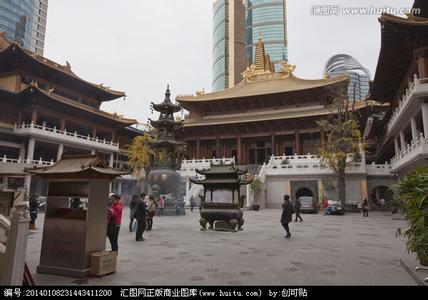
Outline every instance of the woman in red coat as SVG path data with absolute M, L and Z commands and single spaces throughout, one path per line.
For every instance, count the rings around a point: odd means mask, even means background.
M 122 205 L 119 200 L 119 198 L 116 194 L 112 196 L 112 202 L 110 206 L 109 204 L 108 211 L 108 237 L 110 241 L 111 245 L 111 250 L 114 251 L 118 252 L 118 237 L 121 223 L 122 215 Z

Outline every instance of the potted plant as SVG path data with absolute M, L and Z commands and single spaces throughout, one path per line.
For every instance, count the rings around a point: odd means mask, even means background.
M 261 178 L 257 178 L 253 180 L 250 186 L 252 195 L 253 195 L 253 199 L 252 206 L 253 210 L 258 211 L 260 207 L 259 202 L 259 196 L 263 186 L 263 182 L 259 179 Z
M 399 211 L 408 222 L 409 228 L 403 233 L 406 239 L 406 249 L 408 253 L 412 252 L 416 254 L 420 264 L 428 266 L 428 167 L 421 167 L 407 174 L 397 185 L 399 200 Z M 397 235 L 401 235 L 402 232 L 400 227 L 397 231 Z
M 283 160 L 282 160 L 281 164 L 284 165 L 288 165 L 290 163 L 288 159 L 286 158 Z

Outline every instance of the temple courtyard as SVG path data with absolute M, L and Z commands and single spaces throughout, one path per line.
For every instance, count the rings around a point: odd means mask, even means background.
M 135 242 L 135 232 L 131 234 L 128 229 L 129 209 L 124 207 L 122 225 L 119 238 L 119 252 L 116 273 L 102 277 L 90 277 L 86 279 L 80 279 L 35 273 L 36 267 L 39 262 L 44 214 L 39 214 L 36 225 L 39 229 L 30 233 L 27 251 L 27 262 L 37 285 L 222 285 L 417 285 L 399 261 L 405 259 L 412 262 L 413 258 L 405 253 L 404 239 L 395 237 L 396 228 L 406 226 L 405 222 L 387 212 L 370 212 L 369 217 L 365 218 L 360 214 L 350 213 L 343 216 L 331 216 L 302 214 L 304 222 L 293 222 L 290 227 L 292 235 L 290 241 L 284 238 L 285 233 L 280 223 L 281 209 L 266 209 L 259 211 L 244 211 L 244 231 L 235 233 L 210 231 L 202 232 L 199 225 L 199 210 L 190 211 L 184 216 L 166 216 L 154 218 L 153 230 L 144 234 L 146 240 L 142 242 Z M 111 245 L 107 240 L 107 250 Z

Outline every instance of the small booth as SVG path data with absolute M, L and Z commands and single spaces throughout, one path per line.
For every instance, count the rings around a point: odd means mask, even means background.
M 41 250 L 40 263 L 37 268 L 37 273 L 43 273 L 83 278 L 90 272 L 91 253 L 105 251 L 106 245 L 107 211 L 109 188 L 110 181 L 116 177 L 127 173 L 106 166 L 99 154 L 93 155 L 65 155 L 55 164 L 49 167 L 26 169 L 30 173 L 39 175 L 48 181 L 48 191 Z
M 201 170 L 196 169 L 197 173 L 206 177 L 201 180 L 191 178 L 190 181 L 195 184 L 201 184 L 204 188 L 204 194 L 201 198 L 201 208 L 200 212 L 201 216 L 200 223 L 202 231 L 205 231 L 208 222 L 210 226 L 209 229 L 224 231 L 231 231 L 235 232 L 242 229 L 244 222 L 242 209 L 245 196 L 240 196 L 240 186 L 250 184 L 253 180 L 246 178 L 241 178 L 241 176 L 247 173 L 247 170 L 240 170 L 235 168 L 233 164 L 221 164 L 215 165 L 211 164 L 210 169 Z M 209 199 L 207 199 L 207 192 L 209 192 Z

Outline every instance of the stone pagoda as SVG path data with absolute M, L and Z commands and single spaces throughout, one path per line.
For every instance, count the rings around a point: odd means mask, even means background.
M 174 120 L 174 113 L 180 112 L 182 108 L 179 105 L 171 103 L 170 96 L 169 84 L 165 94 L 164 101 L 158 104 L 151 103 L 151 108 L 160 113 L 159 120 L 153 120 L 149 119 L 151 125 L 155 130 L 155 140 L 148 142 L 154 153 L 152 159 L 151 170 L 148 176 L 148 181 L 157 202 L 160 196 L 164 196 L 165 202 L 164 215 L 170 215 L 175 214 L 178 206 L 180 209 L 180 214 L 185 214 L 184 207 L 184 192 L 181 186 L 181 176 L 177 171 L 181 165 L 181 161 L 184 151 L 185 143 L 179 140 L 180 133 L 183 129 L 181 122 Z

